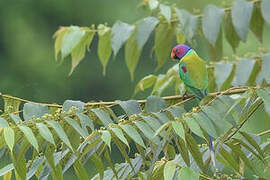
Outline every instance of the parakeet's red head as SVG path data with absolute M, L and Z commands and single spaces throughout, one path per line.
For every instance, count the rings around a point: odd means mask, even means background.
M 177 45 L 172 49 L 171 56 L 172 59 L 179 60 L 183 57 L 184 57 L 187 52 L 191 49 L 190 47 L 184 44 L 180 44 L 182 45 Z

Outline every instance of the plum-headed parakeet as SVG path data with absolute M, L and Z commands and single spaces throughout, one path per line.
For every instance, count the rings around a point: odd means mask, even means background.
M 208 75 L 205 61 L 199 57 L 195 51 L 187 45 L 181 44 L 182 45 L 177 45 L 172 49 L 171 56 L 172 59 L 179 61 L 179 74 L 181 79 L 190 91 L 193 92 L 196 97 L 200 100 L 208 94 Z M 209 136 L 211 161 L 215 167 L 214 153 L 213 151 L 212 138 L 213 137 Z

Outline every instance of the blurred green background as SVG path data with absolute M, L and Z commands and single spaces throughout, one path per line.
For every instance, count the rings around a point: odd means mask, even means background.
M 154 56 L 150 57 L 153 41 L 153 34 L 146 45 L 140 58 L 140 62 L 135 72 L 135 80 L 131 82 L 127 68 L 124 62 L 124 52 L 122 47 L 116 58 L 111 58 L 107 68 L 107 72 L 105 78 L 102 74 L 102 67 L 97 56 L 97 36 L 95 36 L 91 46 L 91 50 L 75 70 L 71 76 L 67 76 L 71 66 L 70 57 L 65 59 L 63 65 L 56 62 L 54 58 L 54 40 L 52 37 L 55 31 L 61 26 L 77 25 L 82 26 L 88 26 L 107 22 L 111 27 L 116 20 L 120 20 L 131 24 L 151 13 L 147 9 L 139 6 L 142 0 L 101 0 L 97 1 L 81 0 L 77 1 L 71 0 L 60 0 L 56 1 L 52 0 L 40 1 L 33 0 L 17 1 L 12 0 L 8 1 L 1 0 L 0 5 L 0 73 L 1 81 L 0 92 L 39 102 L 60 103 L 67 99 L 87 101 L 96 100 L 94 101 L 105 100 L 126 99 L 130 98 L 137 82 L 143 77 L 153 72 L 156 66 Z M 185 0 L 175 0 L 168 3 L 176 3 L 178 8 L 185 8 L 191 11 L 195 8 L 202 10 L 209 3 L 221 6 L 225 1 L 207 0 L 202 1 L 198 0 L 191 1 Z M 247 44 L 242 43 L 238 51 L 240 55 L 248 51 L 257 52 L 259 43 L 253 34 L 249 33 Z M 269 27 L 265 28 L 264 37 L 265 47 L 270 47 L 270 38 Z M 207 49 L 202 44 L 197 47 L 200 55 L 207 59 Z M 231 56 L 232 52 L 231 48 L 224 39 L 224 46 L 225 54 Z M 154 74 L 163 73 L 174 63 L 169 61 L 167 65 Z M 141 98 L 146 95 L 141 93 L 137 98 Z M 232 1 L 226 1 L 228 6 Z

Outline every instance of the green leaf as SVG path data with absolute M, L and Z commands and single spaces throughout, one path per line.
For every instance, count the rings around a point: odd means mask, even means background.
M 60 27 L 59 30 L 56 31 L 53 37 L 55 38 L 55 42 L 54 46 L 55 50 L 55 58 L 57 62 L 58 59 L 58 55 L 61 49 L 62 45 L 62 40 L 64 36 L 68 29 L 67 27 Z
M 249 144 L 253 146 L 262 157 L 264 157 L 264 154 L 259 145 L 253 138 L 251 135 L 253 134 L 249 134 L 245 132 L 241 131 L 239 133 L 247 140 Z M 255 136 L 254 134 L 253 136 Z
M 73 151 L 73 149 L 67 136 L 65 132 L 59 123 L 55 121 L 46 121 L 55 131 L 60 139 Z
M 182 138 L 185 138 L 185 131 L 183 126 L 181 122 L 176 121 L 172 121 L 172 126 L 177 135 L 178 135 Z
M 132 139 L 138 144 L 145 148 L 146 148 L 144 143 L 140 135 L 136 130 L 135 128 L 130 125 L 126 124 L 120 124 L 120 126 L 127 134 Z
M 159 120 L 150 116 L 142 116 L 141 114 L 141 116 L 146 122 L 154 131 L 158 130 L 161 125 L 162 124 L 158 121 Z
M 97 109 L 91 109 L 91 111 L 93 111 L 104 125 L 105 125 L 107 128 L 110 123 L 114 123 L 113 122 L 109 115 L 104 110 L 96 108 Z
M 132 100 L 124 101 L 117 100 L 116 102 L 121 106 L 128 116 L 130 116 L 134 114 L 137 114 L 142 112 L 140 105 L 136 100 Z
M 174 39 L 175 29 L 176 29 L 174 24 L 169 25 L 167 24 L 159 24 L 155 30 L 155 43 L 154 48 L 155 54 L 157 58 L 158 65 L 156 69 L 156 70 L 160 68 L 165 64 L 168 59 L 172 46 L 172 40 Z
M 231 14 L 231 11 L 225 13 L 224 26 L 225 35 L 227 40 L 231 46 L 234 52 L 235 53 L 236 53 L 236 49 L 239 45 L 240 40 L 237 34 L 233 25 Z
M 111 151 L 111 135 L 109 131 L 105 130 L 100 130 L 101 134 L 102 134 L 101 137 L 102 139 L 109 148 Z
M 65 117 L 65 119 L 68 123 L 69 124 L 81 135 L 84 139 L 88 136 L 88 133 L 85 129 L 81 128 L 79 124 L 74 120 L 68 117 Z
M 157 8 L 159 4 L 158 0 L 149 0 L 148 3 L 150 10 L 153 10 Z
M 233 64 L 231 63 L 223 62 L 219 62 L 215 64 L 215 73 L 214 71 L 217 86 L 219 91 L 220 89 L 221 91 L 221 89 L 223 85 L 229 77 L 232 72 L 233 68 Z
M 200 174 L 197 172 L 196 172 L 192 169 L 188 167 L 182 167 L 179 171 L 178 176 L 178 180 L 190 179 L 191 180 L 191 179 L 194 180 L 199 180 Z
M 161 110 L 166 108 L 166 105 L 165 100 L 162 99 L 162 98 L 155 96 L 149 96 L 147 99 L 145 107 L 146 111 L 146 112 L 150 113 L 151 112 L 157 112 Z
M 243 42 L 246 42 L 246 40 L 249 28 L 249 25 L 251 18 L 253 7 L 253 2 L 248 2 L 244 0 L 235 0 L 232 6 L 232 21 L 236 32 L 240 38 Z
M 46 140 L 52 144 L 55 145 L 55 144 L 52 133 L 51 132 L 47 126 L 45 124 L 41 123 L 36 123 L 36 125 L 38 129 L 41 136 Z
M 138 49 L 141 50 L 149 38 L 151 33 L 159 22 L 159 21 L 156 17 L 150 16 L 143 19 L 139 22 L 137 31 L 136 35 L 138 43 Z
M 73 50 L 79 43 L 83 37 L 85 33 L 85 31 L 80 29 L 78 26 L 70 26 L 64 34 L 62 38 L 61 47 L 61 49 L 62 59 L 69 55 Z
M 188 148 L 199 168 L 203 171 L 204 171 L 204 167 L 202 157 L 202 155 L 199 149 L 198 145 L 191 135 L 187 133 L 186 132 L 185 137 L 187 145 Z
M 111 128 L 111 129 L 116 136 L 118 138 L 125 144 L 129 147 L 127 148 L 131 148 L 129 146 L 129 144 L 123 133 L 121 129 L 117 128 Z
M 94 163 L 97 170 L 98 170 L 100 179 L 103 179 L 104 175 L 104 169 L 103 162 L 99 156 L 95 154 L 92 154 L 90 158 L 93 163 Z
M 262 15 L 265 21 L 270 25 L 270 4 L 269 0 L 262 0 L 261 5 L 261 7 Z
M 126 23 L 124 23 L 120 21 L 116 21 L 112 28 L 112 36 L 111 41 L 113 52 L 115 57 L 116 55 L 120 49 L 123 44 L 128 40 L 133 31 L 134 31 L 135 27 L 134 25 L 130 25 Z
M 170 23 L 171 17 L 171 10 L 170 6 L 164 5 L 165 4 L 160 4 L 160 6 L 159 6 L 161 14 L 164 16 L 168 23 Z
M 265 79 L 266 82 L 269 83 L 270 83 L 270 73 L 269 69 L 270 65 L 270 53 L 266 53 L 268 54 L 264 54 L 264 56 L 262 56 L 262 67 L 261 65 L 262 69 L 261 71 L 262 75 L 263 79 Z
M 207 133 L 213 137 L 217 138 L 218 136 L 217 130 L 215 124 L 214 126 L 214 122 L 210 119 L 208 115 L 205 114 L 205 112 L 201 112 L 199 113 L 195 113 L 193 116 L 200 125 Z
M 235 86 L 244 86 L 246 85 L 253 70 L 254 66 L 256 62 L 255 60 L 245 58 L 241 58 L 237 63 L 236 66 L 235 75 L 232 84 Z M 244 67 L 246 68 L 243 68 Z
M 71 75 L 75 68 L 80 62 L 84 57 L 85 55 L 85 51 L 87 47 L 89 50 L 89 47 L 92 41 L 95 34 L 95 31 L 91 30 L 87 29 L 89 28 L 83 28 L 85 29 L 85 33 L 83 37 L 82 37 L 80 41 L 72 51 L 71 54 L 72 60 L 72 64 L 71 69 L 69 73 L 69 75 Z
M 131 79 L 132 82 L 134 78 L 134 72 L 138 63 L 141 52 L 142 51 L 138 49 L 137 39 L 136 38 L 136 34 L 137 30 L 135 30 L 127 41 L 125 45 L 125 61 L 130 73 Z
M 187 166 L 190 166 L 190 161 L 189 154 L 185 141 L 181 138 L 177 138 L 176 142 L 177 144 L 178 149 L 183 159 Z
M 37 140 L 34 134 L 31 129 L 31 128 L 28 127 L 23 125 L 20 125 L 18 126 L 19 128 L 24 134 L 29 143 L 35 148 L 38 153 L 39 151 L 39 149 Z
M 172 180 L 174 176 L 176 168 L 176 164 L 172 161 L 169 161 L 165 164 L 164 169 L 164 180 Z
M 3 133 L 5 141 L 11 152 L 13 151 L 14 144 L 15 138 L 15 134 L 12 128 L 8 126 L 6 127 L 4 127 L 4 133 Z
M 184 117 L 184 119 L 191 131 L 196 134 L 196 135 L 201 137 L 204 138 L 203 133 L 199 125 L 194 118 L 186 117 Z
M 4 119 L 5 118 L 0 117 L 0 128 L 6 127 L 9 126 L 8 122 Z
M 254 7 L 251 19 L 250 25 L 250 29 L 262 44 L 263 40 L 263 33 L 264 19 L 263 19 L 260 7 L 260 2 L 256 3 L 254 3 Z
M 35 174 L 38 170 L 45 160 L 44 156 L 39 156 L 41 157 L 36 157 L 38 158 L 34 160 L 31 166 L 28 170 L 27 175 L 26 173 L 26 178 L 27 180 L 31 178 L 31 177 L 35 175 Z
M 79 180 L 84 180 L 89 179 L 89 177 L 86 170 L 78 158 L 74 163 L 73 166 L 76 174 Z
M 157 78 L 155 75 L 149 74 L 151 75 L 146 76 L 137 83 L 139 84 L 137 84 L 133 95 L 135 96 L 139 91 L 144 91 L 144 90 L 149 88 L 152 87 L 155 82 L 156 82 Z
M 63 104 L 63 111 L 68 112 L 71 108 L 72 107 L 78 108 L 76 109 L 78 112 L 82 112 L 84 108 L 85 103 L 81 101 L 66 100 Z
M 171 114 L 174 118 L 178 118 L 182 116 L 182 114 L 186 112 L 184 108 L 177 106 L 173 107 L 170 107 L 165 110 L 171 113 Z
M 227 163 L 228 164 L 231 166 L 227 168 L 232 168 L 237 172 L 239 172 L 239 165 L 235 160 L 232 154 L 226 150 L 225 151 L 224 147 L 220 147 L 219 152 L 223 157 L 223 161 L 224 159 Z M 230 148 L 225 148 L 228 149 Z
M 184 34 L 190 44 L 192 42 L 192 38 L 193 38 L 196 32 L 198 24 L 198 17 L 197 17 L 193 15 L 187 11 L 183 9 L 179 10 L 180 9 L 175 8 L 176 15 L 178 16 L 178 19 L 181 26 L 184 31 Z
M 209 43 L 208 42 L 209 46 L 208 50 L 209 52 L 210 60 L 215 61 L 220 61 L 222 59 L 223 55 L 223 42 L 222 29 L 220 29 L 218 36 L 218 38 L 215 45 L 213 45 Z
M 103 75 L 107 74 L 106 73 L 106 67 L 112 52 L 111 41 L 111 29 L 109 27 L 105 26 L 102 24 L 101 23 L 98 27 L 98 34 L 99 38 L 98 45 L 98 56 L 100 60 L 103 67 Z
M 159 144 L 159 140 L 157 136 L 154 136 L 155 133 L 150 127 L 147 123 L 140 121 L 134 121 L 135 124 L 138 128 L 149 140 L 154 142 L 154 143 L 158 145 Z
M 0 177 L 1 177 L 14 169 L 14 167 L 13 163 L 11 163 L 9 164 L 4 167 L 0 169 Z
M 76 113 L 76 114 L 80 120 L 81 125 L 83 129 L 85 129 L 86 132 L 87 130 L 86 126 L 90 127 L 90 128 L 93 132 L 95 128 L 92 120 L 86 115 L 82 113 Z
M 32 117 L 39 118 L 41 117 L 45 114 L 49 114 L 49 110 L 48 106 L 43 105 L 39 105 L 32 103 L 25 103 L 23 109 L 23 116 L 25 121 L 27 121 L 31 119 Z
M 174 78 L 174 76 L 169 77 L 169 76 L 163 74 L 159 74 L 156 81 L 151 94 L 156 94 L 160 96 L 165 89 L 173 82 Z
M 205 9 L 204 10 L 204 15 L 202 21 L 202 26 L 203 32 L 207 40 L 214 46 L 215 46 L 218 35 L 220 31 L 220 27 L 223 15 L 224 15 L 224 9 L 218 8 L 217 6 L 211 5 L 207 5 Z

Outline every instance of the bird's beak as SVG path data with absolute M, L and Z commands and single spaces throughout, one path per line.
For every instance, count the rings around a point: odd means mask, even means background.
M 175 60 L 176 58 L 177 60 L 177 57 L 175 53 L 173 52 L 171 52 L 171 58 Z

